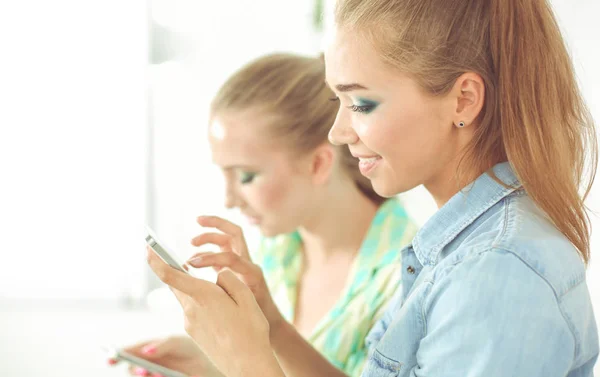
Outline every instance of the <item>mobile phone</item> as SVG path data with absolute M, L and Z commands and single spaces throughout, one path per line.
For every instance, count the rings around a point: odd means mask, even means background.
M 166 377 L 190 377 L 185 374 L 162 366 L 139 357 L 133 355 L 122 350 L 107 347 L 103 347 L 108 354 L 108 357 L 117 361 L 124 361 L 134 366 L 142 367 L 151 373 L 160 374 Z
M 150 227 L 146 227 L 147 236 L 146 237 L 146 242 L 159 257 L 166 263 L 172 267 L 182 272 L 189 274 L 189 273 L 183 266 L 183 265 L 173 252 L 166 247 L 164 243 L 160 243 L 154 232 Z

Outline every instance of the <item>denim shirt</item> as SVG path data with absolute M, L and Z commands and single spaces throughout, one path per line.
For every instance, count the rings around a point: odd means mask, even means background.
M 575 248 L 562 233 L 558 231 L 524 191 L 508 163 L 502 163 L 493 167 L 496 177 L 510 187 L 505 187 L 485 173 L 455 196 L 433 216 L 417 234 L 411 244 L 402 250 L 403 275 L 402 284 L 387 311 L 367 337 L 370 355 L 362 377 L 418 376 L 503 377 L 515 376 L 540 377 L 568 376 L 572 377 L 593 376 L 593 367 L 599 353 L 598 334 L 585 277 L 585 267 Z

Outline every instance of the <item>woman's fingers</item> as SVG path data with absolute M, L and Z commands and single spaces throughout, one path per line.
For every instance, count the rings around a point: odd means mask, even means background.
M 150 376 L 150 372 L 143 368 L 138 366 L 132 365 L 130 365 L 128 369 L 131 376 Z
M 204 233 L 200 235 L 195 237 L 191 241 L 192 245 L 197 246 L 201 246 L 207 244 L 212 244 L 220 246 L 225 247 L 230 244 L 232 240 L 232 236 L 227 234 L 219 233 Z
M 248 275 L 255 273 L 254 264 L 247 260 L 232 252 L 223 252 L 219 253 L 208 253 L 191 258 L 186 263 L 195 268 L 212 267 L 222 268 L 226 267 L 239 274 Z
M 199 258 L 200 258 L 206 255 L 211 255 L 216 253 L 214 252 L 200 252 L 192 255 L 188 260 L 188 261 L 192 259 Z
M 201 226 L 214 228 L 219 230 L 226 234 L 236 237 L 243 236 L 242 229 L 237 225 L 229 221 L 217 216 L 198 216 L 197 221 Z
M 217 229 L 233 238 L 229 241 L 233 244 L 234 251 L 246 258 L 250 259 L 247 248 L 242 229 L 238 225 L 217 216 L 201 216 L 197 218 L 197 222 L 204 227 L 208 227 Z
M 132 345 L 123 348 L 123 352 L 124 351 L 135 356 L 144 357 L 154 354 L 156 352 L 148 352 L 145 350 L 155 349 L 157 341 L 145 341 Z

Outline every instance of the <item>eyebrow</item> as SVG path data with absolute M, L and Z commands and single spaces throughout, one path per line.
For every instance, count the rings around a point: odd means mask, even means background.
M 355 90 L 365 90 L 369 89 L 360 84 L 356 83 L 352 83 L 350 84 L 339 84 L 335 86 L 335 89 L 340 92 L 349 92 Z M 326 85 L 330 87 L 326 80 L 325 80 Z
M 351 84 L 337 84 L 335 88 L 340 92 L 347 92 L 355 90 L 366 90 L 367 88 L 357 83 L 353 83 Z
M 225 166 L 221 168 L 226 171 L 239 170 L 251 171 L 255 171 L 259 170 L 255 167 L 250 166 L 246 165 L 233 165 L 229 166 Z

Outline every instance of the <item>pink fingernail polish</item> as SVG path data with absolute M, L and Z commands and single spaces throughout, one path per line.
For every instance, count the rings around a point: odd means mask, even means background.
M 148 376 L 150 373 L 145 369 L 140 367 L 136 367 L 134 371 L 134 374 L 138 376 Z
M 109 359 L 108 362 L 109 365 L 114 365 L 118 363 L 118 360 L 113 359 Z
M 156 351 L 156 347 L 153 345 L 146 345 L 142 350 L 143 353 L 147 355 L 151 355 L 155 353 Z

